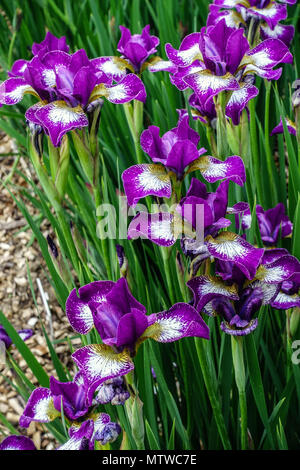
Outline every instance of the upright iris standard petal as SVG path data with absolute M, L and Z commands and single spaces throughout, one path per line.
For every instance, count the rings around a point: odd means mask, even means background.
M 85 385 L 79 385 L 74 382 L 60 382 L 51 376 L 50 379 L 50 389 L 53 399 L 53 403 L 56 410 L 60 412 L 62 406 L 65 415 L 68 419 L 72 420 L 76 420 L 88 413 L 89 405 L 87 401 L 86 396 Z
M 68 107 L 64 101 L 55 101 L 42 107 L 36 111 L 36 116 L 47 130 L 54 146 L 59 146 L 62 138 L 68 131 L 88 126 L 88 119 L 81 107 L 77 106 L 74 108 Z
M 117 47 L 118 50 L 127 61 L 133 66 L 135 71 L 138 73 L 141 71 L 141 68 L 147 58 L 151 55 L 155 53 L 159 44 L 159 38 L 155 36 L 150 35 L 150 25 L 146 25 L 143 30 L 141 34 L 136 34 L 132 35 L 129 29 L 121 25 L 120 28 L 122 35 Z
M 15 450 L 13 451 L 22 450 L 20 451 L 29 450 L 37 450 L 32 440 L 29 438 L 25 436 L 15 435 L 11 435 L 4 439 L 0 444 L 0 450 Z
M 152 195 L 160 197 L 170 198 L 172 193 L 172 187 L 170 178 L 163 166 L 158 164 L 140 164 L 138 165 L 134 165 L 123 172 L 122 177 L 125 192 L 130 206 L 135 206 L 138 201 L 145 196 Z

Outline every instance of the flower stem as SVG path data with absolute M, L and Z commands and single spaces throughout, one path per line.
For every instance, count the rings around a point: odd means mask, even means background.
M 270 102 L 271 86 L 271 82 L 265 80 L 266 93 L 265 104 L 265 110 L 264 131 L 264 135 L 265 139 L 264 139 L 266 154 L 267 163 L 267 167 L 269 179 L 272 184 L 270 184 L 272 201 L 275 205 L 278 199 L 277 196 L 276 186 L 273 181 L 272 155 L 270 144 L 269 133 L 269 118 Z
M 134 143 L 137 161 L 138 164 L 141 164 L 143 161 L 143 154 L 140 145 L 140 133 L 142 128 L 143 116 L 143 103 L 139 101 L 135 100 L 132 108 L 132 103 L 125 103 L 124 108 L 125 114 L 127 121 Z
M 246 384 L 245 369 L 244 365 L 243 342 L 243 338 L 239 337 L 231 336 L 231 341 L 233 362 L 235 375 L 235 379 L 239 394 L 239 399 L 241 419 L 241 446 L 242 450 L 246 450 L 248 446 L 247 441 L 247 406 L 245 388 Z
M 231 446 L 227 431 L 225 424 L 221 407 L 220 403 L 218 399 L 216 391 L 213 384 L 212 378 L 209 371 L 209 367 L 203 340 L 199 338 L 195 338 L 195 344 L 200 365 L 203 377 L 208 395 L 212 408 L 213 413 L 222 443 L 225 450 L 231 450 Z

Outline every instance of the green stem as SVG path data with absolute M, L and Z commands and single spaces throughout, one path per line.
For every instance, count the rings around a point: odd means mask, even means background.
M 272 154 L 270 145 L 269 132 L 269 120 L 270 102 L 271 86 L 271 82 L 265 80 L 266 95 L 265 102 L 265 109 L 264 132 L 264 142 L 265 146 L 267 163 L 267 167 L 270 184 L 272 200 L 272 204 L 276 204 L 277 200 L 277 194 L 276 185 L 274 184 L 273 177 L 272 158 Z
M 218 430 L 223 446 L 225 450 L 231 450 L 231 446 L 227 431 L 224 420 L 220 403 L 217 396 L 209 370 L 209 366 L 203 341 L 205 340 L 199 338 L 195 338 L 195 344 L 200 365 L 206 388 Z
M 134 143 L 137 161 L 138 165 L 139 164 L 143 163 L 143 153 L 140 144 L 140 132 L 142 127 L 143 109 L 143 103 L 135 100 L 133 109 L 131 103 L 125 103 L 124 108 L 125 114 L 127 121 Z
M 241 419 L 241 446 L 242 450 L 246 450 L 248 446 L 247 431 L 247 407 L 245 387 L 246 387 L 246 381 L 244 361 L 243 346 L 243 338 L 239 337 L 231 336 L 232 355 L 235 375 L 235 379 L 239 394 L 239 399 Z
M 101 234 L 100 233 L 101 250 L 103 259 L 106 269 L 107 273 L 107 277 L 108 279 L 112 279 L 112 274 L 110 262 L 109 250 L 108 239 L 101 236 Z M 102 200 L 101 196 L 100 187 L 98 184 L 97 186 L 93 186 L 93 191 L 94 199 L 96 210 L 96 215 L 97 213 L 97 209 L 101 204 Z M 99 221 L 101 217 L 97 216 L 97 220 Z
M 175 297 L 173 284 L 170 269 L 170 264 L 171 248 L 163 247 L 161 247 L 161 251 L 164 265 L 164 270 L 166 277 L 168 292 L 171 304 L 175 304 Z M 175 266 L 174 268 L 174 273 L 175 271 Z
M 262 177 L 259 154 L 258 143 L 257 130 L 256 123 L 255 102 L 253 98 L 249 103 L 248 107 L 250 112 L 250 132 L 251 150 L 253 161 L 254 170 L 256 186 L 258 198 L 258 202 L 263 202 L 263 190 L 261 177 Z

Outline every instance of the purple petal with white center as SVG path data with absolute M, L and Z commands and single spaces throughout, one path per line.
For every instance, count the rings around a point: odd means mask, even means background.
M 23 78 L 13 77 L 5 81 L 0 84 L 0 104 L 11 105 L 15 105 L 21 101 L 25 93 L 28 93 L 36 95 L 35 91 Z
M 52 142 L 55 147 L 59 146 L 62 138 L 68 131 L 88 126 L 88 119 L 81 107 L 79 106 L 72 108 L 66 105 L 65 101 L 55 101 L 44 106 L 40 109 L 36 111 L 36 116 L 47 130 Z
M 188 88 L 188 84 L 184 81 L 184 77 L 191 74 L 198 72 L 205 69 L 206 68 L 202 61 L 196 60 L 191 65 L 184 67 L 178 67 L 176 71 L 171 75 L 170 74 L 170 79 L 171 83 L 177 87 L 178 89 L 182 91 Z
M 109 379 L 127 374 L 134 369 L 134 365 L 127 351 L 123 351 L 120 353 L 115 353 L 111 347 L 104 344 L 92 344 L 79 349 L 71 355 L 78 367 L 83 373 L 88 387 L 87 399 L 91 402 L 94 392 L 100 384 Z
M 269 39 L 278 39 L 285 43 L 288 47 L 290 44 L 294 36 L 295 30 L 294 26 L 290 25 L 286 25 L 280 24 L 278 23 L 273 30 L 272 28 L 271 28 L 266 24 L 261 25 L 260 30 L 261 34 L 261 38 L 264 40 Z
M 93 314 L 88 304 L 89 302 L 100 303 L 106 300 L 106 296 L 114 286 L 114 282 L 110 281 L 96 281 L 79 288 L 78 291 L 79 296 L 77 296 L 76 289 L 73 289 L 69 295 L 66 302 L 66 314 L 71 325 L 74 330 L 81 334 L 87 334 L 94 325 Z
M 107 96 L 106 96 L 109 101 L 116 104 L 126 103 L 135 99 L 142 102 L 146 102 L 146 92 L 145 87 L 143 83 L 139 77 L 134 74 L 127 74 L 117 85 L 110 87 L 106 87 Z
M 253 16 L 259 19 L 265 21 L 272 29 L 276 26 L 279 21 L 286 19 L 287 15 L 286 5 L 281 5 L 275 2 L 270 2 L 268 5 L 262 8 L 252 7 L 254 8 L 248 7 L 247 9 L 247 13 L 249 16 Z
M 125 77 L 127 73 L 126 68 L 132 67 L 125 60 L 118 57 L 110 56 L 105 56 L 103 57 L 95 58 L 90 61 L 95 68 L 97 72 L 103 72 L 106 76 L 111 77 L 114 81 L 118 82 Z
M 172 187 L 170 178 L 163 166 L 159 164 L 140 164 L 138 165 L 134 165 L 123 172 L 122 177 L 124 189 L 130 206 L 135 206 L 140 199 L 146 196 L 151 195 L 161 197 L 170 198 L 172 194 Z
M 166 71 L 170 73 L 175 73 L 177 70 L 177 66 L 173 64 L 173 62 L 164 60 L 157 57 L 155 61 L 149 61 L 149 66 L 148 64 L 147 69 L 151 72 L 156 73 L 154 72 Z
M 194 278 L 187 282 L 187 286 L 192 290 L 194 297 L 194 305 L 196 309 L 200 312 L 204 306 L 214 298 L 219 297 L 224 297 L 228 298 L 232 300 L 237 300 L 239 299 L 236 287 L 227 285 L 223 282 L 217 277 L 213 276 L 203 276 L 205 275 Z
M 163 343 L 176 341 L 186 337 L 191 337 L 191 336 L 209 339 L 209 328 L 195 308 L 188 304 L 182 302 L 174 305 L 167 311 L 164 311 L 156 314 L 156 320 L 144 333 L 143 337 L 148 338 L 152 338 L 157 341 Z
M 204 104 L 212 97 L 225 90 L 237 90 L 241 87 L 238 82 L 234 76 L 229 73 L 223 76 L 218 76 L 213 74 L 208 70 L 204 70 L 185 76 L 183 79 L 188 85 L 197 94 L 200 101 Z
M 226 106 L 226 116 L 232 119 L 234 125 L 238 125 L 240 120 L 240 116 L 243 110 L 247 105 L 250 99 L 254 98 L 258 94 L 259 90 L 253 85 L 246 83 L 242 83 L 239 90 L 233 91 L 228 102 Z
M 182 66 L 184 67 L 190 65 L 195 60 L 202 56 L 199 45 L 200 37 L 200 33 L 191 33 L 184 38 L 180 46 L 179 50 L 174 49 L 170 44 L 166 44 L 165 48 L 168 59 L 172 62 L 177 66 Z
M 277 295 L 280 289 L 280 285 L 278 284 L 268 284 L 263 281 L 257 280 L 255 280 L 249 284 L 249 287 L 254 290 L 258 290 L 262 293 L 263 297 L 262 301 L 262 305 L 266 305 L 270 304 Z
M 79 426 L 74 425 L 69 429 L 69 433 L 70 439 L 65 443 L 61 446 L 56 449 L 59 450 L 90 450 L 90 442 L 92 438 L 94 430 L 94 421 L 90 419 L 85 421 Z
M 25 71 L 29 62 L 25 60 L 21 59 L 20 59 L 16 61 L 15 61 L 11 69 L 8 73 L 8 76 L 11 77 L 23 77 Z
M 199 170 L 206 181 L 213 183 L 220 180 L 230 180 L 241 186 L 245 183 L 246 177 L 244 164 L 242 159 L 238 156 L 233 156 L 229 157 L 224 161 L 218 159 L 211 156 L 202 156 L 189 167 L 189 172 Z
M 251 59 L 251 64 L 263 70 L 269 70 L 281 63 L 293 63 L 293 57 L 288 48 L 283 42 L 277 39 L 267 39 L 248 52 L 246 57 Z
M 268 264 L 270 264 L 284 256 L 289 255 L 289 253 L 287 249 L 281 248 L 272 248 L 270 249 L 265 249 L 264 255 L 262 259 L 262 263 L 263 265 Z
M 290 134 L 296 136 L 297 132 L 296 128 L 296 124 L 286 117 L 285 120 L 287 129 Z M 277 134 L 284 134 L 284 129 L 282 121 L 282 117 L 280 120 L 280 123 L 274 128 L 270 134 L 271 136 Z
M 293 294 L 288 294 L 280 290 L 275 298 L 271 301 L 271 305 L 273 308 L 280 309 L 288 309 L 296 307 L 300 308 L 300 298 L 298 294 L 297 293 Z
M 105 413 L 101 413 L 97 419 L 94 424 L 94 436 L 93 436 L 95 440 L 100 442 L 101 445 L 105 445 L 110 442 L 114 442 L 117 438 L 121 432 L 121 428 L 119 424 L 111 421 L 110 416 Z
M 272 263 L 261 265 L 258 270 L 255 277 L 263 282 L 273 284 L 277 284 L 289 279 L 294 273 L 300 273 L 300 263 L 296 257 L 290 255 L 286 255 L 281 257 Z
M 139 212 L 131 221 L 128 228 L 128 239 L 134 239 L 139 237 L 148 239 L 160 246 L 170 246 L 174 244 L 177 238 L 176 233 L 176 222 L 173 215 L 169 213 L 154 213 L 152 214 L 144 212 Z
M 212 256 L 223 261 L 232 261 L 237 264 L 240 269 L 248 279 L 253 279 L 254 276 L 259 265 L 264 252 L 264 250 L 256 248 L 241 237 L 234 233 L 226 231 L 221 233 L 216 237 L 214 238 L 210 236 L 207 237 L 206 245 L 208 250 Z
M 22 415 L 20 419 L 19 423 L 21 427 L 28 427 L 31 421 L 35 421 L 43 423 L 49 423 L 61 414 L 54 407 L 52 394 L 48 388 L 39 387 L 34 390 L 31 394 L 27 402 L 26 406 Z
M 39 101 L 32 106 L 26 110 L 25 115 L 26 120 L 31 122 L 37 125 L 42 125 L 41 121 L 40 121 L 36 115 L 37 111 L 41 109 L 41 108 L 46 105 L 43 102 Z
M 37 450 L 32 440 L 29 438 L 25 436 L 15 435 L 11 435 L 4 439 L 0 444 L 0 450 L 22 450 L 20 451 L 29 450 Z
M 25 329 L 21 330 L 18 330 L 18 333 L 22 340 L 25 341 L 31 337 L 34 333 L 32 329 Z

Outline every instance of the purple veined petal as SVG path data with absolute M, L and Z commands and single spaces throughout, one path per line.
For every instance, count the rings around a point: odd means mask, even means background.
M 177 66 L 182 66 L 184 67 L 191 64 L 195 60 L 199 58 L 202 59 L 202 56 L 199 45 L 200 37 L 200 33 L 191 33 L 184 38 L 180 46 L 179 50 L 174 49 L 170 44 L 166 44 L 165 48 L 167 56 L 171 62 L 172 62 Z
M 173 64 L 173 62 L 161 59 L 161 58 L 156 57 L 151 60 L 148 61 L 144 64 L 148 70 L 149 71 L 153 73 L 157 72 L 164 71 L 171 73 L 175 73 L 177 70 L 177 66 Z
M 275 70 L 269 69 L 265 69 L 258 67 L 253 64 L 249 64 L 251 65 L 246 65 L 246 66 L 243 72 L 243 80 L 245 80 L 248 73 L 249 74 L 255 74 L 259 76 L 268 80 L 278 80 L 281 76 L 282 72 L 282 68 L 281 67 Z
M 46 52 L 54 50 L 59 50 L 67 52 L 69 51 L 69 47 L 66 42 L 66 38 L 65 36 L 58 38 L 48 31 L 46 34 L 45 39 L 40 43 L 33 43 L 32 48 L 32 53 L 35 55 L 39 54 L 42 50 L 46 51 Z
M 124 171 L 122 175 L 123 184 L 128 203 L 131 206 L 135 206 L 140 199 L 146 196 L 151 195 L 161 197 L 170 198 L 172 194 L 172 187 L 170 178 L 165 168 L 159 164 L 139 164 L 131 167 Z
M 288 250 L 284 248 L 272 248 L 268 249 L 265 249 L 264 255 L 262 259 L 262 263 L 263 265 L 268 264 L 270 264 L 283 257 L 290 254 Z
M 15 105 L 21 101 L 25 93 L 33 94 L 34 96 L 39 97 L 33 88 L 22 78 L 16 77 L 12 77 L 5 81 L 0 84 L 0 104 L 11 105 Z
M 237 90 L 241 87 L 238 82 L 234 76 L 229 73 L 223 76 L 218 76 L 213 74 L 208 70 L 203 70 L 190 75 L 184 77 L 183 80 L 187 83 L 189 87 L 193 89 L 198 96 L 199 100 L 205 105 L 208 100 L 222 91 L 227 90 Z
M 79 349 L 72 354 L 72 357 L 79 369 L 84 375 L 85 381 L 88 387 L 87 400 L 92 401 L 94 392 L 98 386 L 105 381 L 112 378 L 122 376 L 127 374 L 134 369 L 134 365 L 127 351 L 125 350 L 120 353 L 115 353 L 111 347 L 104 344 L 92 344 Z
M 258 318 L 251 320 L 246 327 L 237 329 L 232 328 L 227 322 L 223 321 L 220 326 L 221 330 L 226 333 L 231 335 L 238 336 L 244 336 L 250 334 L 251 332 L 255 330 L 258 324 Z
M 213 183 L 220 180 L 230 180 L 243 187 L 246 179 L 245 169 L 243 161 L 239 156 L 232 156 L 223 161 L 211 156 L 202 156 L 191 165 L 190 166 L 188 172 L 199 170 L 201 173 L 204 179 L 210 183 Z
M 285 5 L 281 5 L 276 2 L 271 2 L 264 8 L 251 7 L 247 8 L 247 13 L 249 16 L 253 16 L 264 21 L 272 28 L 276 26 L 279 21 L 286 19 L 287 15 L 287 10 Z
M 73 289 L 69 295 L 66 302 L 66 314 L 71 325 L 73 329 L 77 332 L 81 334 L 86 334 L 93 328 L 94 324 L 92 312 L 89 307 L 87 303 L 81 300 L 77 295 L 76 289 Z
M 118 423 L 112 422 L 109 415 L 105 413 L 101 413 L 94 423 L 94 433 L 93 438 L 97 441 L 99 441 L 101 445 L 105 445 L 109 442 L 114 442 L 118 437 L 121 431 L 121 427 Z
M 288 48 L 283 42 L 277 39 L 267 39 L 248 52 L 244 59 L 246 60 L 250 58 L 251 64 L 252 64 L 260 69 L 269 70 L 278 65 L 282 63 L 293 63 L 293 57 Z
M 300 263 L 297 258 L 291 255 L 287 255 L 279 258 L 271 263 L 267 264 L 261 265 L 258 270 L 255 277 L 260 280 L 266 283 L 271 284 L 277 284 L 289 279 L 294 273 L 300 272 Z
M 176 142 L 175 142 L 170 151 L 168 155 L 167 159 L 165 163 L 166 167 L 170 169 L 176 173 L 177 177 L 181 178 L 183 176 L 185 168 L 189 165 L 194 161 L 198 159 L 199 155 L 199 152 L 197 148 L 194 143 L 189 140 L 181 140 Z
M 21 451 L 28 450 L 37 450 L 32 440 L 29 438 L 25 436 L 15 435 L 11 435 L 4 439 L 0 444 L 0 451 L 3 450 L 7 451 L 8 450 L 16 450 L 14 451 L 21 450 Z
M 131 221 L 128 228 L 128 239 L 145 238 L 150 240 L 156 244 L 162 246 L 172 246 L 176 241 L 178 237 L 183 231 L 182 221 L 181 217 L 176 214 L 175 215 L 168 213 L 154 213 L 150 214 L 145 212 L 139 212 Z
M 119 82 L 125 77 L 127 73 L 126 69 L 133 71 L 132 66 L 125 60 L 121 58 L 112 56 L 105 56 L 103 57 L 95 58 L 90 61 L 97 71 L 103 72 L 106 76 L 111 77 L 114 81 Z
M 184 77 L 191 74 L 204 70 L 206 68 L 203 62 L 196 60 L 191 65 L 184 67 L 178 67 L 176 71 L 171 76 L 170 74 L 170 79 L 171 83 L 177 87 L 178 89 L 182 91 L 188 88 L 188 84 L 184 81 Z
M 32 329 L 21 329 L 23 330 L 18 330 L 18 333 L 22 340 L 25 341 L 31 337 L 33 336 L 34 332 Z
M 265 249 L 259 249 L 254 247 L 240 236 L 232 232 L 224 231 L 214 238 L 210 236 L 207 237 L 206 245 L 208 250 L 212 256 L 223 261 L 231 261 L 237 264 L 240 269 L 248 279 L 253 279 L 254 276 L 259 265 Z
M 25 60 L 21 59 L 18 59 L 20 60 L 15 61 L 10 71 L 8 72 L 8 76 L 11 77 L 23 77 L 25 71 L 29 62 Z
M 57 450 L 89 450 L 90 446 L 90 442 L 92 438 L 94 431 L 94 421 L 91 419 L 85 421 L 80 425 L 74 425 L 70 427 L 69 432 L 70 439 L 65 443 L 57 448 Z
M 271 301 L 270 305 L 274 308 L 279 309 L 284 309 L 284 310 L 296 307 L 300 308 L 300 298 L 298 294 L 296 293 L 291 295 L 284 292 L 280 290 L 275 298 Z
M 297 133 L 296 124 L 286 117 L 285 120 L 288 132 L 292 135 L 295 135 L 295 137 Z M 271 136 L 277 134 L 283 134 L 284 132 L 283 124 L 282 122 L 282 118 L 280 118 L 280 121 L 278 125 L 274 128 L 270 134 Z
M 196 309 L 200 312 L 204 306 L 213 299 L 217 297 L 224 297 L 228 298 L 232 300 L 238 300 L 239 298 L 236 287 L 235 285 L 230 286 L 221 281 L 218 277 L 214 276 L 206 276 L 202 275 L 194 278 L 187 282 L 187 286 L 192 290 L 194 297 L 194 305 Z
M 75 289 L 73 289 L 69 295 L 66 302 L 66 314 L 73 329 L 81 334 L 86 334 L 93 328 L 94 324 L 92 311 L 88 305 L 93 303 L 98 304 L 105 301 L 108 294 L 115 285 L 114 281 L 94 281 L 78 289 L 78 297 Z
M 259 91 L 256 87 L 252 85 L 247 83 L 242 83 L 239 90 L 233 91 L 228 102 L 226 106 L 226 116 L 232 119 L 234 125 L 238 125 L 240 120 L 240 116 L 243 110 L 247 105 L 249 101 L 257 95 Z
M 261 292 L 263 296 L 262 303 L 262 305 L 266 305 L 270 304 L 277 295 L 278 294 L 280 289 L 280 285 L 278 284 L 268 284 L 263 281 L 257 280 L 255 280 L 249 284 L 249 287 L 254 290 L 259 289 Z
M 134 74 L 127 74 L 117 85 L 110 87 L 106 87 L 106 98 L 111 102 L 115 104 L 119 104 L 126 103 L 135 99 L 139 101 L 145 102 L 146 98 L 146 92 L 144 84 L 138 76 Z
M 39 387 L 34 390 L 31 394 L 29 398 L 23 413 L 20 419 L 19 423 L 21 427 L 28 427 L 31 421 L 35 421 L 43 423 L 47 423 L 52 421 L 61 414 L 54 407 L 52 394 L 48 388 Z
M 79 106 L 72 108 L 66 105 L 65 101 L 55 101 L 44 106 L 36 112 L 36 116 L 47 130 L 54 146 L 59 146 L 62 138 L 68 131 L 78 128 L 87 127 L 88 125 L 88 119 L 81 107 Z
M 146 329 L 143 335 L 144 338 L 151 338 L 159 342 L 173 342 L 181 339 L 185 337 L 191 337 L 191 336 L 209 339 L 209 328 L 195 308 L 188 304 L 182 302 L 174 305 L 168 310 L 156 314 L 156 321 Z
M 274 29 L 270 28 L 267 24 L 264 24 L 260 26 L 261 36 L 263 40 L 270 39 L 278 39 L 280 40 L 288 46 L 290 45 L 294 36 L 295 30 L 294 26 L 291 25 L 277 24 Z
M 32 106 L 26 110 L 25 115 L 26 120 L 34 123 L 34 124 L 42 126 L 42 124 L 40 120 L 38 118 L 36 114 L 38 110 L 40 110 L 44 105 L 45 107 L 45 103 L 41 101 L 39 101 Z

